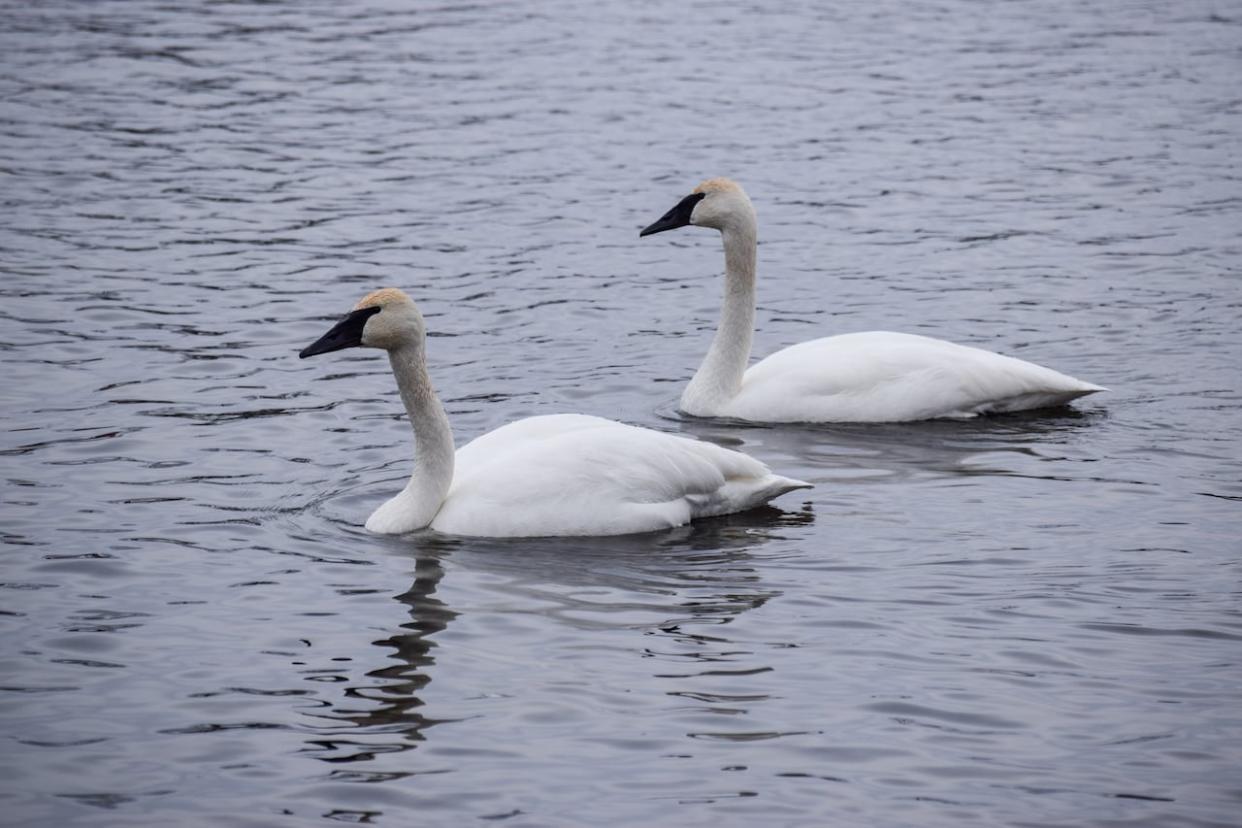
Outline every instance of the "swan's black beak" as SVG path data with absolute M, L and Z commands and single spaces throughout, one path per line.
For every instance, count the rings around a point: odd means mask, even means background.
M 697 203 L 705 197 L 705 193 L 694 193 L 682 199 L 682 200 L 659 219 L 640 232 L 641 237 L 689 225 L 692 213 Z
M 363 331 L 368 318 L 381 310 L 377 305 L 354 311 L 347 315 L 325 334 L 313 343 L 300 351 L 299 358 L 304 358 L 347 348 L 361 346 Z

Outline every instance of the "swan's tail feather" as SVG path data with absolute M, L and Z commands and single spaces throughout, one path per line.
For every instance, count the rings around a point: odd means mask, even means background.
M 1075 380 L 1075 387 L 1041 390 L 995 400 L 990 400 L 969 410 L 948 415 L 952 417 L 963 417 L 967 418 L 982 414 L 1003 413 L 1059 407 L 1067 405 L 1072 401 L 1082 397 L 1110 389 L 1094 384 Z
M 764 491 L 766 495 L 765 500 L 772 499 L 789 492 L 800 489 L 808 489 L 813 488 L 813 484 L 803 481 L 773 474 L 770 485 Z
M 732 513 L 759 507 L 780 496 L 794 490 L 811 488 L 812 484 L 803 481 L 772 474 L 760 478 L 752 477 L 731 478 L 712 496 L 693 504 L 693 517 L 705 517 Z
M 780 496 L 795 490 L 812 488 L 812 484 L 799 480 L 778 475 L 771 475 L 762 481 L 762 485 L 758 488 L 753 490 L 751 502 L 744 508 L 753 508 L 763 505 Z

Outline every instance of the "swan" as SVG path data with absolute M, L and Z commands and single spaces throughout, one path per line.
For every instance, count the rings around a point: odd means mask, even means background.
M 754 209 L 743 188 L 728 178 L 712 178 L 701 183 L 666 214 L 639 233 L 641 237 L 693 224 L 721 231 L 726 261 L 724 308 L 709 351 L 681 397 L 680 410 L 694 416 L 725 417 L 758 422 L 896 422 L 943 418 L 969 418 L 977 415 L 1058 406 L 1104 388 L 1019 359 L 923 336 L 879 331 L 851 333 L 807 341 L 788 347 L 747 368 L 754 324 L 757 229 Z
M 399 289 L 385 288 L 369 293 L 327 333 L 299 353 L 302 358 L 356 346 L 385 349 L 414 433 L 416 452 L 413 472 L 405 488 L 370 514 L 365 529 L 381 534 L 400 534 L 427 527 L 450 534 L 493 537 L 589 536 L 629 534 L 678 527 L 696 518 L 727 514 L 756 507 L 791 490 L 811 487 L 808 483 L 772 474 L 762 462 L 716 445 L 587 415 L 567 414 L 537 416 L 511 423 L 473 440 L 455 452 L 450 422 L 429 378 L 425 356 L 426 323 L 414 302 Z

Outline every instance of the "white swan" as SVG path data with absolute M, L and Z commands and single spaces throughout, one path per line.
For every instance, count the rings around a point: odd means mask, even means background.
M 894 422 L 941 418 L 956 418 L 1062 405 L 1080 396 L 1107 389 L 1022 360 L 923 336 L 886 332 L 851 333 L 808 341 L 779 351 L 747 369 L 755 315 L 756 218 L 752 204 L 740 186 L 725 177 L 706 180 L 657 221 L 640 232 L 640 237 L 691 224 L 714 228 L 722 233 L 726 267 L 724 304 L 720 322 L 707 355 L 681 397 L 680 410 L 695 416 L 726 417 L 762 422 Z
M 569 414 L 533 417 L 509 424 L 478 438 L 455 452 L 449 420 L 432 386 L 425 363 L 425 322 L 413 301 L 401 291 L 389 288 L 369 293 L 329 332 L 299 353 L 302 358 L 354 346 L 385 348 L 414 432 L 416 447 L 414 470 L 404 490 L 378 508 L 365 523 L 368 531 L 394 535 L 428 527 L 451 534 L 496 537 L 519 537 L 628 534 L 676 527 L 698 517 L 721 515 L 756 507 L 786 492 L 810 486 L 806 483 L 772 474 L 765 465 L 745 455 L 710 444 L 590 416 Z

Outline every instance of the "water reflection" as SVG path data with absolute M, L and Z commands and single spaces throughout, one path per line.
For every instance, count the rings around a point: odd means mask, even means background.
M 347 686 L 344 691 L 345 702 L 336 704 L 330 712 L 315 715 L 350 726 L 346 732 L 397 733 L 401 740 L 381 746 L 372 744 L 360 747 L 355 739 L 311 739 L 317 758 L 330 762 L 352 762 L 372 759 L 376 753 L 407 749 L 425 738 L 424 731 L 438 722 L 421 713 L 424 703 L 419 694 L 431 680 L 430 670 L 435 661 L 433 635 L 442 631 L 458 616 L 436 594 L 444 574 L 443 564 L 434 550 L 424 550 L 415 560 L 415 577 L 409 589 L 393 597 L 407 606 L 411 620 L 400 625 L 400 632 L 373 642 L 375 646 L 392 650 L 387 657 L 397 662 L 368 672 L 365 676 L 378 682 Z M 364 702 L 364 707 L 355 706 L 354 701 Z
M 454 560 L 465 566 L 507 576 L 526 584 L 608 587 L 637 592 L 664 592 L 671 585 L 700 579 L 705 571 L 725 581 L 733 571 L 730 566 L 749 560 L 751 551 L 782 536 L 786 530 L 814 522 L 814 512 L 808 503 L 792 511 L 771 506 L 700 521 L 662 532 L 596 538 L 458 539 L 441 536 L 435 541 L 453 549 Z
M 752 423 L 711 421 L 662 412 L 663 417 L 675 420 L 679 430 L 704 440 L 751 453 L 783 473 L 815 480 L 813 469 L 839 479 L 897 481 L 920 476 L 999 475 L 1027 474 L 1026 458 L 1065 460 L 1065 448 L 1107 416 L 1101 411 L 1085 411 L 1066 407 L 965 420 L 942 420 L 908 423 L 876 424 L 796 424 L 777 427 Z
M 317 726 L 310 753 L 325 762 L 340 763 L 374 760 L 378 754 L 408 750 L 427 740 L 429 728 L 459 718 L 428 715 L 424 695 L 434 676 L 441 633 L 468 612 L 450 608 L 440 594 L 447 571 L 476 584 L 470 593 L 492 596 L 472 609 L 476 615 L 520 618 L 535 615 L 574 628 L 629 630 L 666 637 L 662 649 L 679 648 L 678 660 L 710 662 L 728 660 L 720 655 L 725 638 L 692 632 L 693 625 L 723 625 L 779 596 L 782 590 L 765 584 L 756 548 L 783 538 L 785 531 L 810 524 L 815 516 L 808 506 L 796 512 L 770 507 L 703 521 L 665 532 L 605 538 L 473 539 L 424 532 L 402 538 L 378 539 L 383 546 L 414 558 L 414 579 L 409 588 L 392 597 L 406 606 L 410 618 L 393 635 L 372 641 L 392 663 L 366 672 L 363 681 L 350 681 L 330 710 L 311 714 L 332 724 Z

